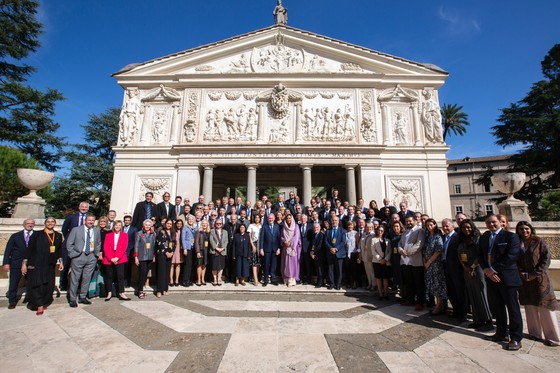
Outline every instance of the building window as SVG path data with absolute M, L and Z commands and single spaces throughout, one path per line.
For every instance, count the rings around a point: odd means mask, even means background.
M 485 209 L 486 215 L 489 215 L 494 213 L 493 205 L 489 204 L 490 205 L 485 205 Z
M 454 188 L 455 194 L 461 194 L 461 186 L 460 184 L 456 184 L 455 186 L 454 184 Z
M 463 213 L 463 206 L 461 205 L 457 206 L 455 206 L 455 214 Z
M 488 184 L 484 184 L 484 191 L 488 193 L 489 192 L 491 192 L 491 184 L 487 183 Z

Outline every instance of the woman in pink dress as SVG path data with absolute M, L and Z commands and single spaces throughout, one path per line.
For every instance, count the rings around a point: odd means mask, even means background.
M 290 213 L 285 218 L 282 226 L 281 239 L 282 246 L 281 259 L 281 273 L 285 284 L 289 287 L 294 286 L 299 280 L 299 275 L 300 271 L 299 264 L 299 260 L 301 252 L 301 244 L 300 233 L 297 224 Z

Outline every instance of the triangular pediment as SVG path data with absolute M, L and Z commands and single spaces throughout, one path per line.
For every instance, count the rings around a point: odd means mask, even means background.
M 207 45 L 187 50 L 139 64 L 129 65 L 114 75 L 119 79 L 146 77 L 200 77 L 218 74 L 225 78 L 229 76 L 236 78 L 240 75 L 255 76 L 277 74 L 302 76 L 312 74 L 319 74 L 337 76 L 341 74 L 362 74 L 372 76 L 424 76 L 445 78 L 448 74 L 435 66 L 418 63 L 333 39 L 284 25 L 275 25 L 270 27 Z

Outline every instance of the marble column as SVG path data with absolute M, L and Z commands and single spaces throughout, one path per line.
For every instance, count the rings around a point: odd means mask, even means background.
M 248 170 L 247 189 L 247 191 L 246 200 L 251 202 L 253 205 L 256 201 L 256 170 L 258 166 L 259 165 L 253 164 L 245 164 Z
M 358 166 L 355 164 L 343 165 L 346 170 L 346 183 L 347 195 L 347 199 L 351 205 L 356 205 L 357 202 L 356 187 L 355 168 Z
M 300 165 L 303 171 L 303 193 L 302 198 L 300 202 L 305 206 L 309 206 L 312 195 L 312 177 L 311 170 L 313 165 L 309 164 L 304 164 Z
M 391 142 L 391 136 L 392 132 L 390 128 L 390 118 L 388 114 L 388 110 L 389 110 L 386 104 L 385 103 L 381 103 L 382 124 L 383 132 L 383 144 L 388 146 Z
M 258 113 L 257 135 L 257 143 L 261 144 L 265 142 L 264 139 L 264 127 L 267 111 L 267 103 L 263 102 L 259 102 L 257 107 Z
M 204 171 L 203 176 L 203 191 L 202 193 L 205 197 L 206 201 L 212 201 L 213 179 L 213 168 L 216 166 L 213 164 L 204 164 L 206 165 L 202 165 Z
M 421 136 L 420 122 L 418 110 L 418 103 L 411 103 L 410 105 L 410 109 L 412 116 L 412 120 L 414 121 L 414 125 L 415 145 L 418 146 L 422 145 Z
M 151 106 L 149 105 L 143 105 L 142 107 L 142 111 L 144 114 L 141 127 L 140 143 L 142 144 L 146 144 L 148 142 L 149 130 L 148 126 L 149 118 L 151 114 Z
M 179 104 L 177 103 L 173 103 L 172 105 L 171 116 L 171 120 L 169 136 L 169 143 L 172 144 L 177 144 L 177 129 L 178 125 L 177 124 L 179 119 L 178 116 Z
M 295 112 L 295 116 L 296 136 L 296 143 L 301 143 L 303 135 L 302 136 L 301 116 L 302 107 L 301 102 L 298 102 L 294 104 Z

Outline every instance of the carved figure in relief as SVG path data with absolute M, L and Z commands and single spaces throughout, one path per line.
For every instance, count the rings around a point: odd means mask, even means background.
M 353 115 L 352 110 L 349 104 L 346 104 L 345 108 L 344 119 L 344 133 L 345 137 L 352 139 L 355 135 L 355 119 Z
M 345 129 L 343 123 L 343 115 L 340 108 L 339 107 L 333 115 L 333 119 L 335 131 L 334 131 L 336 135 L 341 134 L 345 132 Z
M 433 97 L 432 92 L 430 91 L 423 91 L 423 95 L 425 96 L 425 100 L 422 106 L 422 113 L 421 117 L 424 124 L 425 134 L 427 140 L 431 142 L 443 142 L 442 128 L 441 121 L 441 114 L 439 106 Z
M 247 123 L 247 115 L 245 111 L 246 108 L 244 103 L 237 109 L 236 113 L 237 121 L 237 131 L 240 135 L 244 135 L 246 131 Z
M 315 115 L 315 124 L 314 137 L 319 137 L 323 130 L 324 125 L 323 116 L 323 115 L 320 108 L 316 108 Z
M 153 124 L 152 135 L 155 144 L 160 143 L 161 143 L 163 139 L 165 124 L 165 109 L 161 109 L 156 111 L 156 113 Z
M 288 112 L 289 106 L 289 99 L 288 92 L 285 86 L 280 82 L 273 90 L 271 95 L 270 102 L 272 108 L 276 115 L 276 118 L 282 118 L 286 116 Z
M 241 55 L 238 61 L 231 62 L 230 65 L 232 67 L 231 72 L 250 72 L 251 70 L 248 59 L 245 55 L 246 54 L 241 54 Z
M 210 109 L 206 117 L 206 127 L 203 139 L 207 141 L 220 141 L 239 140 L 246 141 L 255 140 L 255 128 L 258 124 L 258 117 L 254 108 L 247 109 L 246 104 L 242 104 L 236 108 L 234 106 L 224 110 L 220 109 Z
M 304 111 L 303 115 L 303 119 L 302 121 L 303 127 L 307 136 L 312 136 L 314 129 L 314 124 L 313 115 L 310 109 L 308 108 Z
M 406 126 L 407 122 L 406 119 L 401 112 L 396 112 L 395 115 L 395 122 L 394 126 L 395 142 L 397 144 L 403 144 L 407 142 L 406 137 Z
M 247 116 L 247 122 L 246 133 L 245 133 L 248 139 L 254 140 L 254 130 L 257 125 L 257 116 L 254 108 L 250 108 L 248 113 Z
M 282 0 L 277 0 L 277 5 L 274 10 L 273 13 L 275 20 L 276 24 L 287 24 L 288 20 L 287 12 L 287 8 L 283 7 L 282 2 Z
M 137 130 L 137 126 L 140 107 L 139 92 L 136 90 L 127 90 L 127 98 L 126 98 L 121 111 L 119 123 L 119 138 L 122 144 L 126 146 L 131 142 Z

